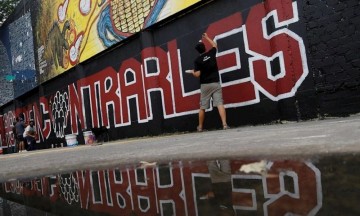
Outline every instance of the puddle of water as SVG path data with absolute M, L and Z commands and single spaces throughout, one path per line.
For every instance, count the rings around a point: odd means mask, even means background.
M 0 211 L 7 215 L 36 215 L 207 215 L 329 215 L 360 215 L 360 210 L 358 202 L 360 197 L 360 158 L 356 155 L 339 155 L 307 160 L 277 160 L 279 161 L 227 159 L 203 161 L 199 160 L 187 161 L 174 161 L 166 163 L 142 162 L 138 164 L 100 170 L 80 170 L 65 174 L 56 174 L 29 180 L 16 180 L 9 182 L 1 183 L 0 195 L 2 199 Z

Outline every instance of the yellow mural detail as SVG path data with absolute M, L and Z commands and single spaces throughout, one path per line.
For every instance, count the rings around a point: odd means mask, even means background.
M 177 0 L 39 0 L 39 8 L 36 21 L 36 36 L 38 52 L 38 63 L 40 70 L 40 82 L 46 81 L 70 69 L 80 62 L 84 61 L 146 27 L 151 25 L 200 1 L 201 0 L 185 0 L 181 1 Z
M 183 0 L 181 1 L 174 1 L 173 4 L 174 6 L 173 7 L 172 14 L 176 13 L 194 4 L 198 2 L 200 2 L 200 0 Z

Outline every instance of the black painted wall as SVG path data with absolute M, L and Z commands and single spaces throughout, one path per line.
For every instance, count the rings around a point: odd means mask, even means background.
M 306 28 L 306 38 L 308 42 L 308 59 L 310 71 L 313 77 L 318 104 L 318 112 L 321 117 L 334 116 L 344 116 L 360 112 L 360 0 L 305 0 L 303 5 L 304 17 Z

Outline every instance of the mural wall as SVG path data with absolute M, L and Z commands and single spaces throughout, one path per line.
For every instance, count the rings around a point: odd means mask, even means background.
M 148 1 L 149 7 L 142 4 L 135 5 L 149 10 L 142 24 L 126 34 L 121 24 L 116 24 L 120 13 L 127 5 L 126 1 L 81 1 L 76 4 L 70 0 L 43 3 L 34 13 L 35 44 L 41 84 L 30 93 L 17 98 L 17 100 L 1 108 L 3 146 L 11 145 L 11 124 L 16 116 L 23 114 L 27 120 L 35 118 L 38 148 L 48 148 L 52 146 L 66 145 L 64 137 L 68 134 L 76 134 L 79 142 L 84 143 L 83 132 L 92 128 L 103 127 L 108 129 L 110 140 L 183 131 L 192 131 L 196 130 L 200 93 L 198 80 L 183 71 L 194 68 L 193 62 L 197 55 L 194 46 L 205 32 L 218 43 L 217 58 L 229 125 L 234 126 L 274 122 L 284 120 L 300 120 L 327 116 L 327 112 L 334 113 L 325 102 L 331 102 L 333 106 L 339 101 L 346 101 L 346 95 L 353 95 L 351 103 L 347 101 L 347 110 L 339 113 L 346 114 L 358 112 L 360 105 L 358 71 L 358 58 L 333 58 L 334 62 L 341 60 L 343 69 L 355 79 L 325 79 L 319 71 L 327 71 L 326 63 L 335 67 L 332 62 L 325 61 L 309 44 L 315 45 L 319 35 L 315 36 L 311 33 L 316 26 L 329 21 L 329 16 L 318 19 L 309 15 L 313 8 L 307 2 L 290 0 L 215 1 L 197 4 L 167 23 L 142 30 L 148 26 L 196 2 L 186 0 L 182 6 L 172 1 Z M 207 112 L 204 129 L 212 129 L 221 127 L 216 108 L 210 108 Z M 6 67 L 13 67 L 10 46 L 2 43 L 7 55 L 1 55 Z M 356 9 L 359 5 L 347 3 L 340 3 L 335 7 Z M 358 29 L 354 16 L 349 17 L 354 29 Z M 359 43 L 353 43 L 348 49 L 354 51 L 359 47 Z M 313 1 L 314 6 L 323 6 L 326 3 Z M 129 17 L 136 19 L 135 15 L 129 13 Z M 6 40 L 6 34 L 2 34 L 2 40 Z M 120 46 L 111 46 L 121 41 Z M 355 14 L 360 10 L 350 10 Z M 350 43 L 356 35 L 349 38 Z M 94 55 L 106 49 L 99 55 Z M 49 79 L 61 73 L 54 79 Z M 52 16 L 41 16 L 47 14 Z
M 32 101 L 27 97 L 23 107 L 17 107 L 16 114 L 23 112 L 27 119 L 35 118 L 38 134 L 38 142 L 53 139 L 60 143 L 64 138 L 64 134 L 78 134 L 81 140 L 82 130 L 103 126 L 109 128 L 112 139 L 162 133 L 168 131 L 183 131 L 196 126 L 199 96 L 199 80 L 184 73 L 186 69 L 193 68 L 193 61 L 197 55 L 194 47 L 204 31 L 219 44 L 218 60 L 226 108 L 233 108 L 229 112 L 230 125 L 240 125 L 243 121 L 244 110 L 235 108 L 251 106 L 251 114 L 265 108 L 267 111 L 265 119 L 275 119 L 279 118 L 278 101 L 294 97 L 299 88 L 314 88 L 305 82 L 309 73 L 304 42 L 301 36 L 303 29 L 299 23 L 298 3 L 288 0 L 281 3 L 274 1 L 266 1 L 266 6 L 260 1 L 249 8 L 243 6 L 240 1 L 235 3 L 216 2 L 158 29 L 142 32 L 135 38 L 118 48 L 71 70 L 67 74 L 41 86 L 39 98 Z M 222 6 L 223 13 L 207 17 Z M 211 127 L 215 127 L 215 123 L 206 123 Z M 183 119 L 190 119 L 185 123 Z
M 148 27 L 170 16 L 199 1 L 195 0 L 178 1 L 174 0 L 144 0 L 140 1 L 120 0 L 86 0 L 76 1 L 68 0 L 42 1 L 38 0 L 36 8 L 35 17 L 36 40 L 38 55 L 38 62 L 40 74 L 40 82 L 46 81 L 62 73 L 77 64 L 97 54 L 111 46 Z

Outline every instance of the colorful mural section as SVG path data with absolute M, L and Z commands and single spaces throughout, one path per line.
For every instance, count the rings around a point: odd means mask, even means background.
M 33 38 L 33 32 L 31 22 L 31 16 L 30 12 L 27 12 L 20 17 L 6 26 L 1 26 L 0 41 L 0 63 L 1 67 L 0 69 L 2 89 L 0 95 L 0 105 L 10 101 L 36 87 L 38 83 L 35 65 L 35 60 Z
M 37 7 L 35 18 L 36 40 L 38 56 L 38 65 L 40 73 L 40 83 L 44 82 L 68 70 L 75 65 L 86 60 L 113 45 L 151 25 L 164 19 L 200 1 L 198 0 L 177 1 L 173 0 L 104 0 L 83 0 L 79 1 L 67 0 L 58 0 L 54 1 L 37 1 Z
M 21 99 L 22 104 L 15 105 L 15 109 L 3 111 L 5 122 L 14 115 L 5 115 L 10 110 L 16 117 L 22 112 L 26 120 L 35 119 L 38 148 L 45 148 L 62 143 L 66 146 L 64 138 L 66 134 L 76 134 L 79 143 L 84 143 L 82 131 L 104 127 L 108 129 L 110 139 L 159 134 L 172 131 L 185 131 L 194 129 L 197 123 L 198 106 L 200 95 L 198 79 L 186 74 L 185 70 L 193 68 L 193 61 L 197 55 L 194 47 L 204 31 L 219 44 L 217 56 L 225 105 L 228 109 L 229 124 L 235 126 L 261 119 L 265 121 L 277 120 L 282 113 L 281 106 L 287 108 L 287 102 L 293 102 L 300 89 L 313 89 L 312 83 L 307 82 L 308 70 L 304 41 L 301 36 L 302 30 L 298 8 L 298 2 L 289 0 L 279 2 L 272 0 L 265 5 L 261 2 L 255 2 L 252 7 L 241 10 L 241 1 L 237 2 L 237 7 L 228 7 L 230 3 L 217 2 L 208 7 L 183 17 L 162 28 L 140 33 L 139 39 L 132 40 L 92 61 L 73 68 L 70 72 L 41 86 L 42 91 L 32 96 Z M 205 124 L 210 128 L 217 128 L 215 120 Z M 228 9 L 219 14 L 213 12 L 221 6 Z M 11 131 L 11 125 L 4 125 L 4 131 Z M 190 21 L 192 25 L 188 28 L 180 28 Z M 257 119 L 248 119 L 244 116 L 257 116 Z M 212 113 L 217 110 L 212 107 L 207 112 Z M 267 28 L 267 23 L 273 24 L 274 28 Z M 250 107 L 250 109 L 239 109 L 239 107 Z M 291 109 L 295 108 L 296 103 L 292 103 Z M 206 16 L 213 13 L 213 17 Z

